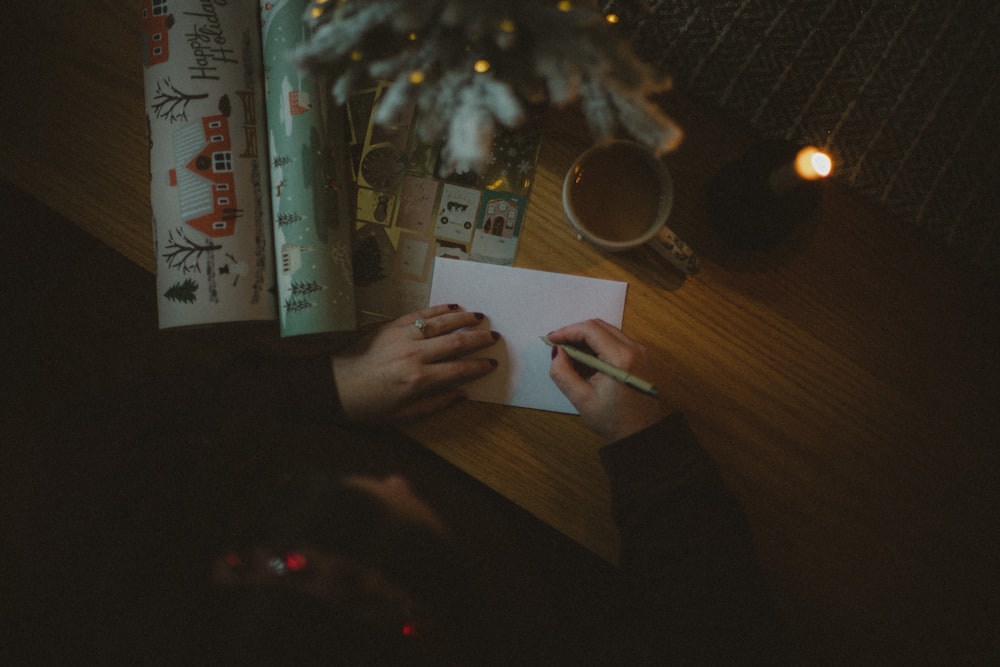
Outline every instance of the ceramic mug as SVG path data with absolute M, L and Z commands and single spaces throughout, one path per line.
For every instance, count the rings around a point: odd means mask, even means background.
M 606 251 L 619 252 L 647 244 L 685 274 L 693 274 L 699 270 L 698 258 L 666 225 L 673 203 L 673 182 L 665 164 L 646 147 L 636 142 L 625 140 L 609 140 L 592 147 L 580 155 L 570 168 L 564 180 L 562 195 L 564 211 L 578 238 Z

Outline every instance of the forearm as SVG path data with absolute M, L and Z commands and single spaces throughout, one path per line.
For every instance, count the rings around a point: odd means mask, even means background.
M 222 371 L 222 382 L 231 389 L 226 400 L 235 411 L 249 410 L 253 411 L 292 412 L 312 419 L 342 421 L 342 409 L 329 355 L 317 355 L 308 357 L 294 358 L 270 356 L 250 356 L 237 359 Z
M 725 487 L 716 465 L 700 446 L 680 413 L 675 413 L 654 426 L 604 448 L 600 453 L 611 483 L 614 518 L 622 535 L 621 568 L 631 587 L 639 617 L 637 633 L 673 655 L 751 655 L 771 649 L 774 613 L 756 558 L 751 532 L 740 506 Z

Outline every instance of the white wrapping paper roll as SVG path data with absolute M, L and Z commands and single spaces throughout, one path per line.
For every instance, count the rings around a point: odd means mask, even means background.
M 145 96 L 150 145 L 151 198 L 157 266 L 159 325 L 163 328 L 275 318 L 273 246 L 267 166 L 259 21 L 257 3 L 220 0 L 141 0 L 141 21 L 144 40 Z

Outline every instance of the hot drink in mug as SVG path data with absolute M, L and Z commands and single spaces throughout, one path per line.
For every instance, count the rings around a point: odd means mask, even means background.
M 667 168 L 649 149 L 635 142 L 623 140 L 612 140 L 597 145 L 584 152 L 574 163 L 567 174 L 563 187 L 563 206 L 568 219 L 579 238 L 607 251 L 621 251 L 648 244 L 684 273 L 695 273 L 698 269 L 698 260 L 666 225 L 673 201 L 673 183 Z

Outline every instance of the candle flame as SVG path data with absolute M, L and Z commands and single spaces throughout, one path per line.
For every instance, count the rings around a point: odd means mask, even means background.
M 827 177 L 832 172 L 832 161 L 829 155 L 813 147 L 809 146 L 800 150 L 796 156 L 795 161 L 795 171 L 802 179 L 811 181 Z

